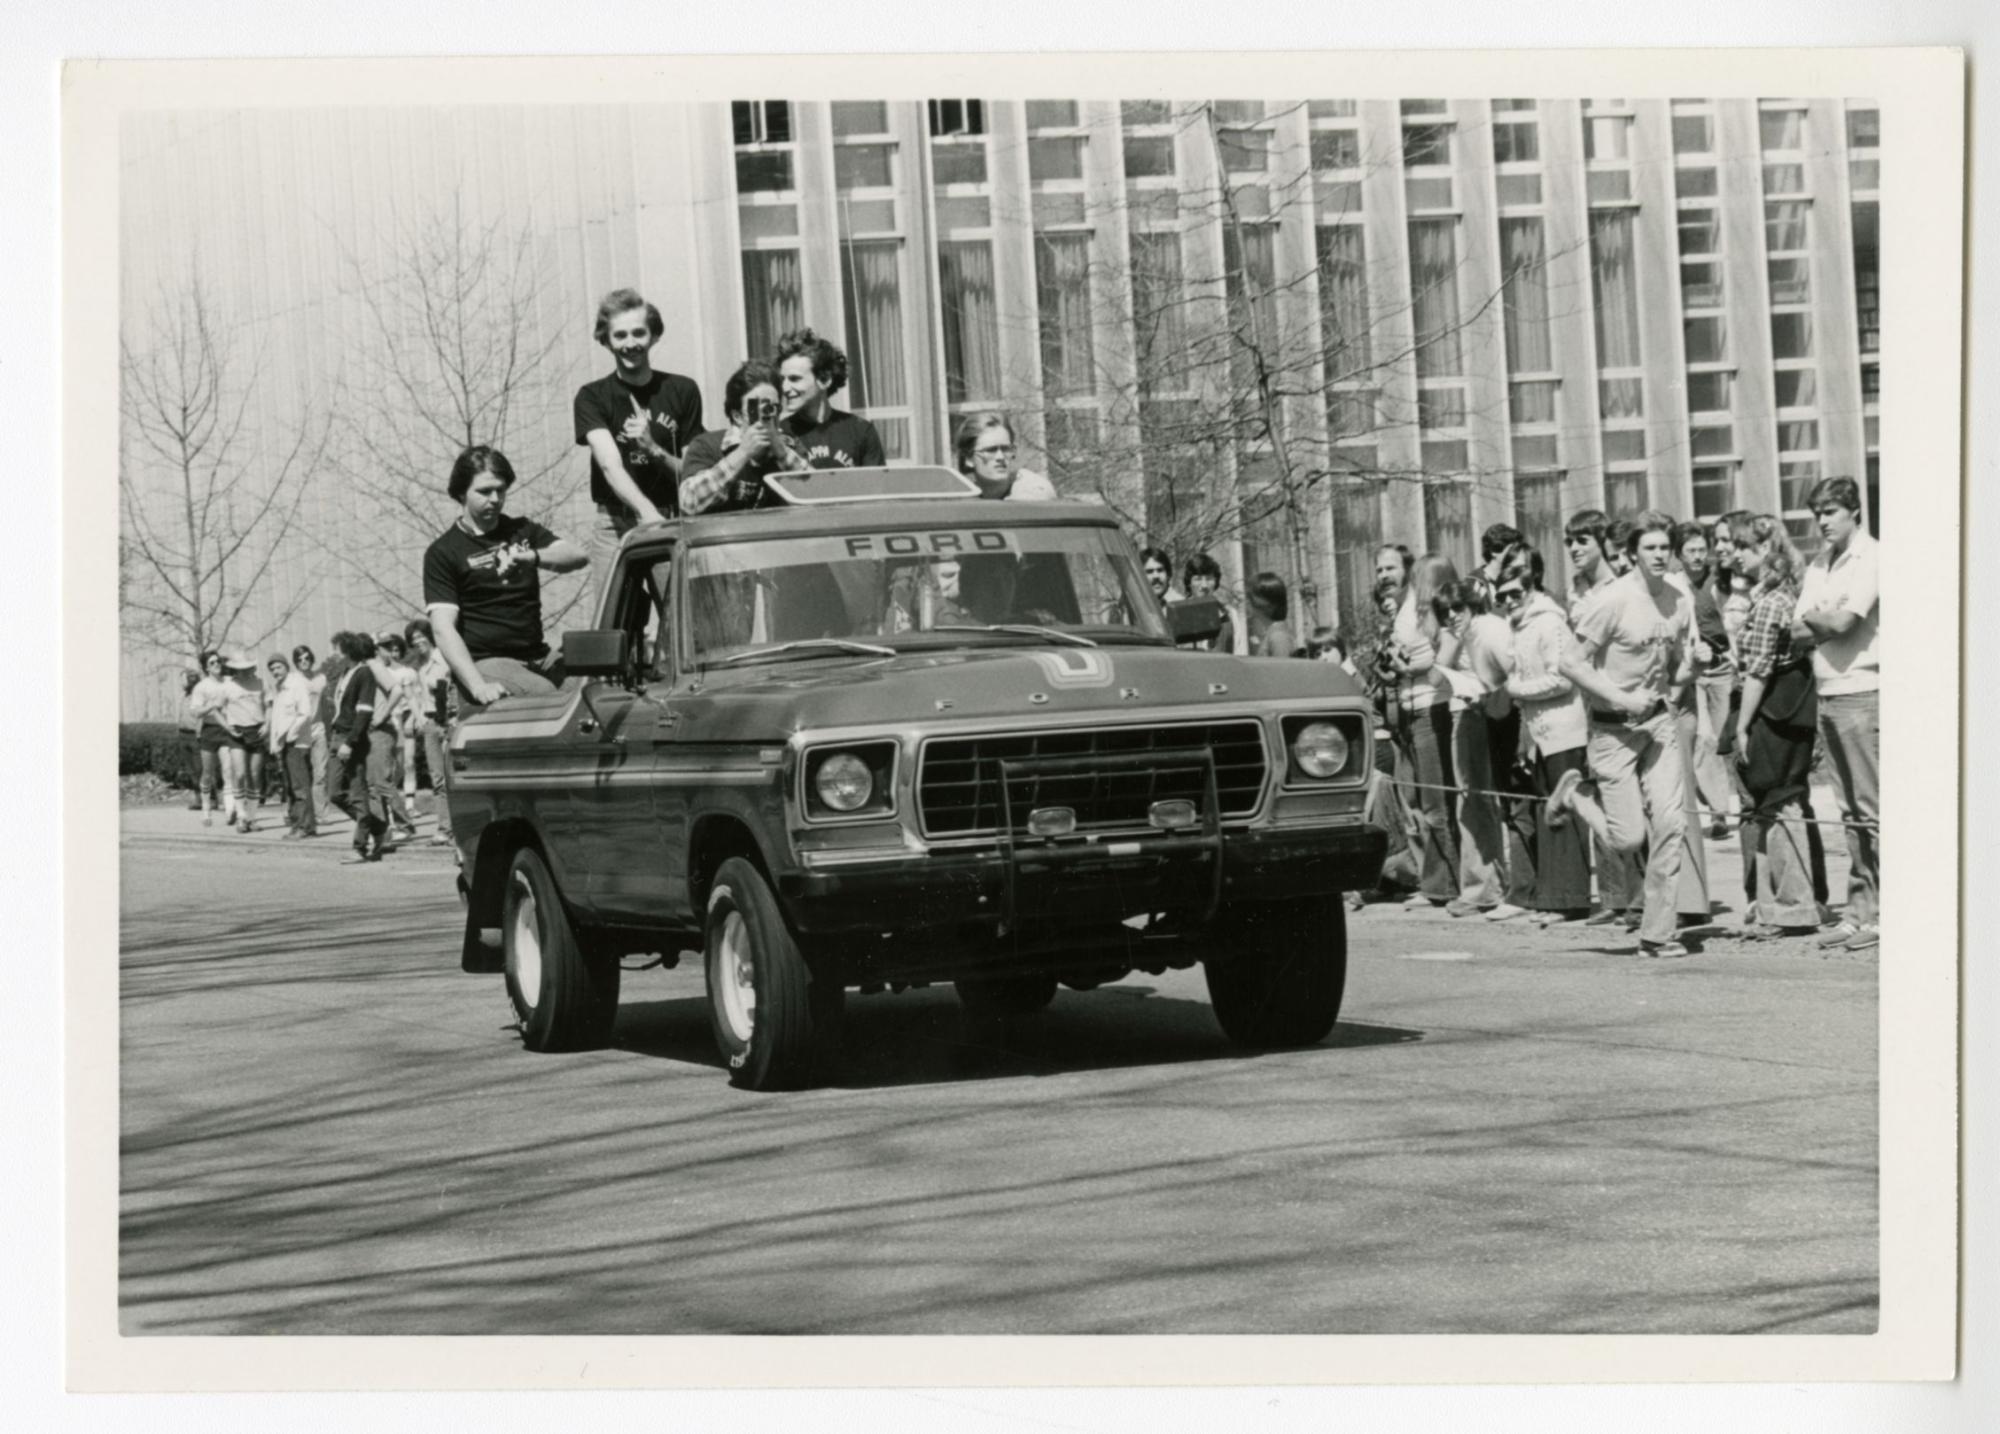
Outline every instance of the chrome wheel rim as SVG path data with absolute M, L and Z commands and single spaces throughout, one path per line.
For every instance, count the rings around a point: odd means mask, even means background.
M 521 999 L 524 1005 L 531 1007 L 538 1001 L 542 974 L 542 949 L 538 905 L 532 886 L 523 873 L 516 873 L 513 879 L 514 913 L 510 934 L 509 953 Z
M 731 910 L 724 915 L 718 936 L 716 956 L 711 974 L 717 1004 L 730 1033 L 737 1042 L 747 1046 L 754 1032 L 756 999 L 753 954 L 747 926 L 739 912 Z

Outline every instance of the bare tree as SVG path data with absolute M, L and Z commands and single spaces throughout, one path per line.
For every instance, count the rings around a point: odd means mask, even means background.
M 1468 462 L 1449 473 L 1385 462 L 1375 441 L 1391 428 L 1429 427 L 1436 386 L 1410 388 L 1407 374 L 1454 373 L 1462 335 L 1498 312 L 1516 283 L 1541 276 L 1552 255 L 1512 268 L 1490 289 L 1464 294 L 1466 254 L 1435 272 L 1419 264 L 1409 283 L 1390 282 L 1381 256 L 1364 263 L 1358 224 L 1312 224 L 1315 252 L 1303 263 L 1287 262 L 1276 243 L 1281 219 L 1314 201 L 1315 165 L 1293 178 L 1266 177 L 1247 125 L 1206 102 L 1175 107 L 1173 127 L 1209 152 L 1215 176 L 1213 186 L 1130 190 L 1126 210 L 1131 239 L 1126 264 L 1091 274 L 1089 313 L 1074 315 L 1096 335 L 1131 333 L 1131 349 L 1092 353 L 1089 373 L 1051 360 L 1050 309 L 1062 310 L 1060 240 L 1037 238 L 1043 321 L 1041 406 L 1050 419 L 1044 448 L 1052 475 L 1065 491 L 1094 493 L 1160 546 L 1184 555 L 1239 537 L 1285 551 L 1293 574 L 1312 574 L 1313 536 L 1326 507 L 1350 484 L 1379 492 L 1381 485 L 1499 481 Z M 1065 423 L 1063 397 L 1084 390 L 1098 397 L 1093 423 Z M 1344 171 L 1372 171 L 1397 160 L 1354 153 L 1340 159 Z M 1197 229 L 1219 235 L 1219 245 L 1191 245 L 1185 236 Z M 1318 593 L 1306 589 L 1302 615 L 1319 621 Z M 1078 347 L 1057 338 L 1056 353 Z
M 357 360 L 372 402 L 354 406 L 342 423 L 341 461 L 349 485 L 361 500 L 367 548 L 350 550 L 349 562 L 392 611 L 420 607 L 420 554 L 444 524 L 444 480 L 459 453 L 484 443 L 504 450 L 519 476 L 511 507 L 532 517 L 552 516 L 574 496 L 576 481 L 569 448 L 546 441 L 546 417 L 567 398 L 559 327 L 542 322 L 537 304 L 556 288 L 547 241 L 530 226 L 475 218 L 457 189 L 414 217 L 396 220 L 386 260 L 378 269 L 350 250 L 345 260 L 350 290 L 364 306 L 370 343 Z M 545 620 L 555 624 L 588 586 L 558 579 L 545 603 Z
M 272 566 L 292 529 L 327 443 L 327 422 L 301 402 L 296 421 L 280 435 L 257 428 L 250 378 L 258 370 L 257 356 L 240 352 L 236 332 L 223 320 L 198 273 L 145 313 L 142 335 L 121 342 L 120 581 L 121 617 L 129 640 L 176 662 L 227 641 L 253 648 L 274 634 L 296 613 L 313 586 L 309 575 L 296 575 L 283 598 L 272 600 Z

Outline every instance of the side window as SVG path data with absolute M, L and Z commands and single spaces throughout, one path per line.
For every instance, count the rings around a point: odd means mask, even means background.
M 633 562 L 621 576 L 622 587 L 617 610 L 621 628 L 630 636 L 634 665 L 641 680 L 650 681 L 666 677 L 670 665 L 671 625 L 669 620 L 672 568 L 672 556 Z

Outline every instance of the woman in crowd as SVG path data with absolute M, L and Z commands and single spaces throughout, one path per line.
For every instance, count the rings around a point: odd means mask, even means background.
M 201 743 L 217 753 L 226 796 L 225 823 L 247 833 L 254 830 L 246 744 L 254 738 L 261 746 L 264 711 L 263 689 L 254 676 L 254 664 L 241 654 L 210 651 L 202 655 L 204 677 L 191 694 L 190 709 L 203 721 Z M 205 809 L 204 824 L 212 824 Z
M 1495 783 L 1511 764 L 1511 753 L 1497 771 L 1493 760 L 1494 726 L 1512 717 L 1512 704 L 1505 689 L 1512 634 L 1505 620 L 1490 613 L 1483 584 L 1475 580 L 1454 579 L 1443 584 L 1431 602 L 1439 628 L 1438 665 L 1449 674 L 1453 758 L 1458 794 L 1456 819 L 1459 895 L 1447 904 L 1446 911 L 1457 918 L 1478 912 L 1495 921 L 1524 915 L 1523 908 L 1505 899 L 1505 836 Z
M 958 471 L 976 482 L 982 498 L 998 500 L 1053 500 L 1059 496 L 1048 477 L 1017 467 L 1018 448 L 1011 420 L 1003 413 L 988 412 L 966 416 L 959 424 L 953 443 Z
M 1458 576 L 1450 560 L 1434 554 L 1417 560 L 1402 545 L 1386 545 L 1377 552 L 1377 593 L 1392 609 L 1390 640 L 1377 652 L 1380 669 L 1394 684 L 1395 727 L 1399 759 L 1398 780 L 1403 783 L 1416 826 L 1422 880 L 1419 890 L 1404 903 L 1412 909 L 1442 906 L 1457 896 L 1458 856 L 1448 681 L 1438 669 L 1439 629 L 1432 599 Z
M 1757 935 L 1809 935 L 1820 923 L 1820 901 L 1815 897 L 1805 812 L 1817 725 L 1817 700 L 1809 645 L 1793 640 L 1796 592 L 1803 566 L 1780 519 L 1763 515 L 1752 520 L 1749 532 L 1756 555 L 1753 602 L 1737 650 L 1743 682 L 1736 757 L 1751 804 L 1743 844 L 1746 873 L 1755 861 L 1754 907 L 1746 916 L 1746 932 Z
M 1183 578 L 1188 596 L 1193 599 L 1217 599 L 1222 577 L 1220 566 L 1212 556 L 1205 552 L 1198 552 L 1189 559 L 1184 570 Z M 1213 640 L 1206 644 L 1206 650 L 1228 653 L 1235 652 L 1235 626 L 1234 617 L 1225 604 L 1221 627 Z
M 1248 589 L 1250 656 L 1289 658 L 1296 654 L 1299 646 L 1288 622 L 1289 603 L 1286 586 L 1282 578 L 1271 572 L 1261 572 L 1251 580 Z
M 1544 565 L 1540 552 L 1522 548 L 1504 564 L 1495 592 L 1495 605 L 1511 624 L 1514 634 L 1506 689 L 1517 705 L 1532 754 L 1535 793 L 1545 799 L 1563 773 L 1587 769 L 1588 724 L 1582 696 L 1559 668 L 1571 635 L 1564 608 L 1543 590 Z M 1526 854 L 1533 894 L 1528 902 L 1542 926 L 1586 918 L 1590 912 L 1591 876 L 1588 840 L 1583 828 L 1538 800 L 1532 803 L 1533 827 Z
M 187 711 L 196 725 L 197 748 L 200 754 L 200 788 L 202 820 L 205 827 L 213 824 L 213 811 L 219 807 L 224 811 L 226 825 L 235 825 L 237 819 L 235 787 L 229 780 L 229 765 L 225 753 L 234 747 L 241 757 L 240 744 L 221 716 L 229 698 L 222 652 L 212 649 L 199 655 L 201 674 L 188 692 Z
M 403 838 L 412 839 L 417 835 L 408 800 L 414 775 L 414 720 L 422 697 L 417 675 L 403 660 L 407 652 L 403 636 L 392 630 L 382 632 L 376 639 L 376 654 L 373 663 L 379 694 L 374 715 L 369 776 L 371 786 L 379 781 L 383 788 L 381 795 L 393 828 Z M 377 745 L 382 749 L 379 762 L 372 756 Z

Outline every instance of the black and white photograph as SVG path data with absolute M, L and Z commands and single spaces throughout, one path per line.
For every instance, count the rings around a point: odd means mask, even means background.
M 1926 256 L 1957 270 L 1963 60 L 1945 52 L 1845 52 L 1811 65 L 1751 54 L 1421 66 L 1404 57 L 1049 56 L 983 64 L 882 60 L 119 65 L 74 78 L 69 149 L 105 227 L 69 332 L 93 331 L 83 462 L 103 465 L 102 619 L 116 622 L 116 819 L 71 930 L 71 998 L 103 1018 L 81 1172 L 104 1181 L 76 1367 L 94 1387 L 268 1387 L 209 1336 L 1414 1336 L 1400 1371 L 1468 1336 L 1520 1336 L 1521 1370 L 1552 1379 L 1596 1335 L 1648 1377 L 1775 1377 L 1941 1377 L 1953 1367 L 1956 747 L 1926 711 L 1957 708 L 1958 359 L 1922 347 L 1958 310 L 1910 279 Z M 1338 1341 L 1301 1367 L 1265 1344 L 1242 1377 L 1357 1378 Z M 1172 1380 L 1168 1347 L 1111 1377 Z M 1082 1341 L 1041 1374 L 1090 1383 Z

